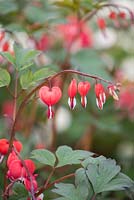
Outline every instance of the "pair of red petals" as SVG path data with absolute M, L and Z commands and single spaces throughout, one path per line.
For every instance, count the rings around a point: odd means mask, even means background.
M 23 178 L 27 178 L 28 176 L 27 172 L 21 161 L 22 160 L 19 160 L 17 156 L 14 155 L 14 153 L 13 151 L 10 155 L 7 163 L 8 167 L 8 175 L 9 179 L 14 180 L 22 180 Z M 34 173 L 35 169 L 35 165 L 33 161 L 29 159 L 25 160 L 24 161 L 24 162 L 28 170 L 31 175 Z
M 54 114 L 53 109 L 52 111 L 52 106 L 56 104 L 61 99 L 62 95 L 61 89 L 60 88 L 55 86 L 51 88 L 47 87 L 48 86 L 44 86 L 40 88 L 39 92 L 39 96 L 40 98 L 43 102 L 44 103 L 48 106 L 48 114 L 47 112 L 48 118 L 53 118 Z
M 87 81 L 83 82 L 79 82 L 78 87 L 79 88 L 77 88 L 77 83 L 75 79 L 73 79 L 70 84 L 68 90 L 68 94 L 69 98 L 68 103 L 71 109 L 75 109 L 74 108 L 76 104 L 76 100 L 75 97 L 77 93 L 77 89 L 78 89 L 78 93 L 81 95 L 81 103 L 83 107 L 86 107 L 87 101 L 86 96 L 88 92 L 90 89 L 90 83 Z

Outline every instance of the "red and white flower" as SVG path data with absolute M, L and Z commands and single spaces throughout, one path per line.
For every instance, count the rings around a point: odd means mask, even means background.
M 98 107 L 98 108 L 102 110 L 103 108 L 103 104 L 104 104 L 106 100 L 106 96 L 104 88 L 102 84 L 101 83 L 97 83 L 95 86 L 96 101 L 96 103 Z
M 78 87 L 78 91 L 81 96 L 81 105 L 85 108 L 87 104 L 87 97 L 86 96 L 90 89 L 90 83 L 87 81 L 83 82 L 79 82 Z

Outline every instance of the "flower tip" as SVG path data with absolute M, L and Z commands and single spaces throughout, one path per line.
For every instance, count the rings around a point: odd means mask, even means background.
M 68 100 L 68 104 L 71 110 L 72 109 L 73 110 L 75 108 L 76 104 L 76 98 L 74 97 L 75 98 L 70 98 L 69 96 Z

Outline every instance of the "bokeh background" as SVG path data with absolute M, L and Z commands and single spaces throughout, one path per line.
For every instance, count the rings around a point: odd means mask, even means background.
M 98 12 L 92 19 L 80 25 L 78 18 L 84 17 L 88 12 L 94 8 L 93 5 L 98 1 L 88 0 L 79 1 L 79 7 L 75 6 L 77 1 L 31 0 L 0 0 L 0 38 L 2 32 L 5 32 L 4 39 L 0 40 L 0 51 L 6 51 L 13 52 L 13 42 L 15 41 L 21 44 L 25 48 L 34 48 L 42 51 L 41 55 L 36 59 L 34 64 L 31 68 L 32 71 L 48 67 L 52 70 L 57 71 L 65 69 L 73 69 L 99 76 L 107 80 L 121 83 L 121 89 L 119 93 L 119 101 L 115 102 L 112 98 L 107 95 L 107 100 L 102 111 L 97 109 L 94 91 L 94 80 L 80 77 L 75 75 L 68 75 L 60 77 L 54 80 L 52 84 L 60 86 L 63 92 L 63 96 L 61 101 L 55 108 L 55 116 L 54 120 L 48 120 L 46 116 L 46 108 L 38 98 L 38 93 L 35 99 L 30 101 L 24 110 L 18 121 L 17 130 L 17 138 L 21 140 L 24 146 L 22 156 L 27 158 L 33 148 L 44 148 L 54 150 L 60 145 L 67 145 L 71 146 L 75 149 L 82 149 L 91 151 L 97 154 L 116 159 L 121 166 L 123 171 L 134 179 L 134 26 L 131 22 L 130 16 L 128 10 L 123 9 L 118 10 L 124 12 L 126 17 L 113 20 L 109 18 L 109 13 L 112 11 L 118 12 L 117 8 L 104 8 Z M 86 109 L 82 108 L 80 102 L 80 96 L 77 94 L 77 104 L 75 109 L 71 111 L 67 103 L 68 99 L 67 90 L 70 82 L 73 77 L 79 81 L 88 80 L 91 84 L 91 89 L 88 95 L 88 103 Z M 0 137 L 9 137 L 9 131 L 11 126 L 13 109 L 13 102 L 7 88 L 0 88 L 0 110 L 1 114 L 0 121 Z M 104 1 L 107 3 L 114 3 L 126 6 L 134 12 L 134 0 L 128 0 L 116 1 Z M 10 86 L 11 91 L 14 87 L 14 72 L 11 64 L 6 62 L 1 56 L 0 58 L 1 66 L 7 67 L 12 76 L 12 82 Z M 102 32 L 97 25 L 97 19 L 101 17 L 106 21 L 106 28 Z M 111 195 L 122 199 L 127 199 L 124 194 L 117 193 Z M 22 98 L 28 92 L 22 91 Z M 42 174 L 47 173 L 47 168 L 46 171 L 42 170 Z M 18 107 L 21 100 L 21 96 L 18 102 Z

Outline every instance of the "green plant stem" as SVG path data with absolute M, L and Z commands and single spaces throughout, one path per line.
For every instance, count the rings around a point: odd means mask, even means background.
M 91 200 L 95 200 L 96 198 L 96 194 L 94 194 Z
M 73 177 L 76 175 L 73 173 L 72 174 L 66 175 L 52 182 L 50 184 L 49 181 L 48 182 L 47 184 L 45 184 L 45 186 L 42 187 L 42 188 L 40 188 L 40 190 L 36 193 L 36 196 L 38 196 L 45 191 L 44 190 L 48 189 L 53 186 L 54 184 L 59 183 L 67 179 Z M 51 175 L 51 174 L 50 174 Z M 50 180 L 50 179 L 49 180 Z M 49 184 L 48 183 L 49 183 Z
M 12 94 L 14 102 L 13 116 L 12 119 L 14 125 L 16 117 L 17 102 L 17 97 L 18 83 L 18 73 L 16 70 L 15 75 L 15 81 L 14 94 Z M 4 180 L 4 194 L 3 199 L 6 200 L 7 199 L 7 195 L 5 195 L 5 193 L 7 185 L 7 176 L 6 178 L 7 170 L 8 170 L 7 167 L 7 165 L 5 169 Z M 7 156 L 8 159 L 8 156 L 12 150 L 13 140 L 9 140 L 9 148 Z M 11 132 L 10 134 L 10 139 L 11 137 Z

